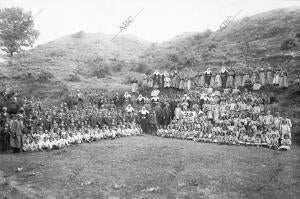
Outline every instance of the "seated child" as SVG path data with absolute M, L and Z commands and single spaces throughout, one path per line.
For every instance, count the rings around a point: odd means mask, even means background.
M 281 141 L 281 147 L 280 145 L 279 150 L 284 150 L 282 151 L 290 150 L 290 147 L 292 143 L 291 142 L 291 138 L 290 140 L 289 134 L 284 134 L 283 139 Z
M 279 144 L 278 135 L 275 133 L 271 133 L 270 135 L 270 139 L 269 148 L 274 149 L 278 149 Z
M 261 144 L 261 134 L 258 133 L 255 135 L 254 146 L 261 146 L 262 142 Z
M 261 146 L 266 147 L 268 147 L 270 143 L 269 138 L 266 131 L 263 131 L 261 135 Z

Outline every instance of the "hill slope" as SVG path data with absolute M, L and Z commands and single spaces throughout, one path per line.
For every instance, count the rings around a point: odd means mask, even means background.
M 289 68 L 292 72 L 297 69 L 297 63 L 300 63 L 300 7 L 296 8 L 290 8 L 275 10 L 255 15 L 250 17 L 246 17 L 238 21 L 233 22 L 223 30 L 219 30 L 215 32 L 207 31 L 200 33 L 186 34 L 163 43 L 155 48 L 151 49 L 142 56 L 145 60 L 150 59 L 153 64 L 158 68 L 185 67 L 197 68 L 202 70 L 209 66 L 217 68 L 221 65 L 230 66 L 239 66 L 246 61 L 250 65 L 263 62 L 268 63 L 272 66 L 285 63 L 289 61 Z M 286 39 L 290 39 L 295 42 L 296 46 L 288 50 L 282 50 L 282 45 Z
M 161 70 L 175 68 L 187 70 L 203 70 L 209 66 L 216 69 L 222 65 L 239 68 L 248 66 L 255 67 L 260 67 L 261 63 L 273 66 L 280 65 L 286 66 L 293 76 L 300 68 L 300 8 L 286 8 L 262 13 L 233 22 L 225 30 L 213 32 L 208 30 L 202 33 L 185 33 L 165 42 L 157 44 L 152 44 L 130 35 L 119 35 L 115 40 L 111 41 L 112 35 L 95 33 L 89 34 L 82 31 L 72 35 L 65 36 L 56 40 L 21 53 L 10 59 L 0 64 L 0 81 L 6 81 L 18 87 L 28 90 L 27 94 L 46 97 L 55 91 L 59 97 L 63 91 L 78 88 L 102 88 L 110 91 L 129 89 L 128 79 L 133 77 L 142 78 L 141 73 L 148 72 L 155 69 Z M 283 44 L 289 39 L 296 45 L 288 49 L 282 49 Z M 77 82 L 68 80 L 70 74 L 77 75 L 81 80 Z M 48 81 L 35 81 L 41 77 L 51 76 L 55 76 Z M 104 78 L 97 78 L 95 74 L 107 73 Z

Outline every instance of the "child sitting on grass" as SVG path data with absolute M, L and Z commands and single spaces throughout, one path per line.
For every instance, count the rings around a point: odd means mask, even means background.
M 292 143 L 291 144 L 291 140 L 288 134 L 285 134 L 282 140 L 281 141 L 281 147 L 280 145 L 279 150 L 284 150 L 282 151 L 290 150 L 290 147 Z

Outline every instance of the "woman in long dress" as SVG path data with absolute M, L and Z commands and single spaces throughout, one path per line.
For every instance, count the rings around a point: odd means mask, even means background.
M 277 67 L 274 72 L 273 83 L 274 86 L 278 86 L 279 85 L 279 81 L 280 71 Z
M 270 67 L 268 67 L 266 74 L 267 78 L 265 79 L 267 80 L 266 83 L 267 85 L 271 85 L 273 83 L 272 79 L 273 81 L 272 72 L 272 68 Z
M 190 91 L 191 89 L 191 85 L 192 87 L 191 82 L 191 80 L 189 76 L 187 79 L 186 88 L 186 90 Z
M 215 83 L 215 74 L 212 73 L 210 80 L 210 85 L 209 83 L 210 87 L 214 87 Z
M 215 81 L 216 88 L 217 87 L 219 88 L 222 87 L 222 83 L 221 76 L 220 74 L 216 74 Z
M 259 72 L 260 82 L 262 86 L 264 86 L 266 82 L 265 81 L 265 72 L 263 68 L 261 68 Z
M 171 86 L 171 79 L 168 73 L 166 73 L 164 79 L 164 88 L 170 88 Z
M 280 73 L 279 80 L 279 88 L 283 88 L 284 86 L 284 72 L 282 68 Z
M 237 88 L 241 87 L 242 83 L 242 77 L 240 71 L 237 71 L 236 75 L 235 73 L 235 87 Z
M 211 68 L 208 68 L 205 73 L 205 84 L 208 86 L 210 86 L 211 79 L 212 75 L 212 73 L 210 69 Z
M 143 133 L 149 133 L 149 112 L 145 109 L 147 108 L 143 107 L 142 108 L 139 112 L 139 118 L 141 127 L 143 131 Z
M 202 88 L 205 84 L 205 76 L 202 72 L 200 78 L 200 85 Z
M 233 88 L 234 87 L 234 83 L 233 74 L 234 73 L 230 72 L 229 71 L 226 85 L 227 88 Z
M 226 68 L 224 67 L 222 67 L 220 77 L 221 75 L 222 87 L 222 88 L 226 88 L 227 82 L 228 72 Z

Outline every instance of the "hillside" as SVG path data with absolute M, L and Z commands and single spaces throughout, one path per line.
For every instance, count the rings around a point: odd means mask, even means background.
M 300 56 L 300 7 L 296 8 L 290 8 L 275 10 L 255 15 L 250 17 L 246 17 L 240 20 L 232 22 L 228 27 L 221 31 L 212 32 L 208 30 L 202 33 L 194 33 L 184 34 L 151 49 L 142 56 L 143 59 L 150 60 L 158 68 L 170 68 L 174 67 L 181 68 L 185 67 L 203 70 L 209 66 L 216 68 L 222 65 L 236 67 L 245 66 L 245 62 L 252 66 L 262 62 L 270 64 L 272 66 L 282 64 L 286 66 L 288 62 L 288 69 L 291 71 L 299 70 Z M 297 45 L 287 50 L 282 50 L 282 44 L 288 39 L 293 40 Z
M 73 90 L 79 88 L 98 88 L 110 91 L 120 90 L 124 91 L 130 88 L 128 81 L 134 77 L 141 80 L 142 74 L 158 69 L 162 70 L 176 68 L 188 71 L 203 70 L 209 66 L 216 70 L 221 66 L 234 67 L 241 70 L 247 66 L 255 68 L 264 65 L 276 66 L 281 65 L 287 67 L 291 75 L 300 70 L 300 8 L 286 8 L 263 13 L 232 22 L 225 30 L 213 32 L 208 30 L 201 33 L 187 32 L 165 42 L 152 44 L 130 35 L 119 35 L 115 40 L 111 41 L 112 35 L 96 33 L 86 33 L 82 31 L 74 34 L 65 36 L 27 51 L 22 52 L 10 59 L 5 57 L 6 61 L 1 60 L 0 67 L 0 77 L 2 82 L 8 82 L 16 87 L 23 89 L 25 94 L 41 96 L 48 99 L 54 92 L 55 100 L 68 90 Z M 291 41 L 295 46 L 285 47 L 286 41 Z
M 150 44 L 147 42 L 130 35 L 119 35 L 115 40 L 111 41 L 114 35 L 95 33 L 86 33 L 81 31 L 76 34 L 65 36 L 51 42 L 38 46 L 33 49 L 19 53 L 12 58 L 4 57 L 6 61 L 1 60 L 0 67 L 0 77 L 2 82 L 7 82 L 24 90 L 29 86 L 31 92 L 38 95 L 48 91 L 50 94 L 56 85 L 60 85 L 56 89 L 61 90 L 61 88 L 72 90 L 72 89 L 90 87 L 95 88 L 103 88 L 110 89 L 110 86 L 121 89 L 129 87 L 121 84 L 123 80 L 121 78 L 114 75 L 99 79 L 88 73 L 87 69 L 89 63 L 98 64 L 93 62 L 100 59 L 107 65 L 112 65 L 114 64 L 119 66 L 118 71 L 125 70 L 124 66 L 137 58 Z M 34 81 L 43 76 L 53 76 L 49 82 Z M 69 81 L 70 75 L 76 75 L 82 80 L 79 82 Z M 41 85 L 42 91 L 36 86 L 32 87 L 32 84 Z M 49 87 L 49 90 L 44 87 Z

